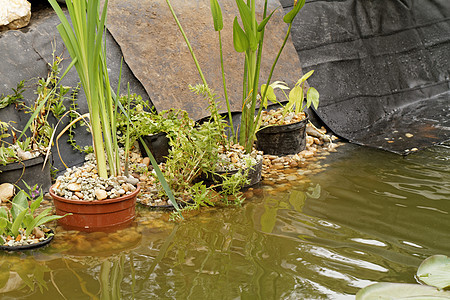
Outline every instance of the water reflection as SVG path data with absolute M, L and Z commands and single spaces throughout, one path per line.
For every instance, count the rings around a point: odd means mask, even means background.
M 0 289 L 8 287 L 1 296 L 6 299 L 65 299 L 273 299 L 352 299 L 359 289 L 375 281 L 400 282 L 412 282 L 417 267 L 424 258 L 433 254 L 449 254 L 450 173 L 446 158 L 450 157 L 450 148 L 436 147 L 404 158 L 387 153 L 349 145 L 327 159 L 329 166 L 326 171 L 310 177 L 312 183 L 274 194 L 271 190 L 265 188 L 242 207 L 214 209 L 210 207 L 178 224 L 168 223 L 166 213 L 140 210 L 136 226 L 116 233 L 105 234 L 99 233 L 89 234 L 57 230 L 58 234 L 50 247 L 27 254 L 4 254 L 0 260 Z M 27 285 L 21 277 L 33 278 L 34 286 Z

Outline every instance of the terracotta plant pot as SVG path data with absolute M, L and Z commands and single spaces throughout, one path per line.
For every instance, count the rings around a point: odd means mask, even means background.
M 135 209 L 137 196 L 140 190 L 139 184 L 133 193 L 113 199 L 109 199 L 98 201 L 92 201 L 72 200 L 56 195 L 51 188 L 49 192 L 53 199 L 57 215 L 63 215 L 67 213 L 73 213 L 57 221 L 58 223 L 66 229 L 72 230 L 72 229 L 89 232 L 94 231 L 113 231 L 127 226 L 135 219 Z
M 15 184 L 21 188 L 26 190 L 26 186 L 23 184 L 23 180 L 32 188 L 36 183 L 40 189 L 41 188 L 43 192 L 47 192 L 51 185 L 50 163 L 48 160 L 44 169 L 42 169 L 44 160 L 45 157 L 43 155 L 27 160 L 20 162 L 9 163 L 4 166 L 0 164 L 0 183 L 10 183 Z
M 302 151 L 306 148 L 306 126 L 308 122 L 308 118 L 307 117 L 301 121 L 291 124 L 274 126 L 270 126 L 259 130 L 256 134 L 257 141 L 256 142 L 256 149 L 264 152 L 264 154 L 276 155 L 280 156 L 285 155 L 296 154 Z

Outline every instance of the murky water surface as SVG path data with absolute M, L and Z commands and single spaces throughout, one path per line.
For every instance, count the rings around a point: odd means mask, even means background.
M 119 232 L 110 234 L 98 233 L 89 234 L 59 231 L 51 245 L 45 249 L 29 253 L 11 254 L 2 253 L 0 259 L 0 273 L 1 299 L 237 299 L 352 299 L 359 289 L 373 282 L 414 282 L 414 274 L 422 259 L 434 254 L 450 254 L 450 146 L 437 146 L 404 158 L 393 154 L 346 144 L 322 163 L 330 164 L 325 171 L 310 177 L 312 184 L 306 191 L 303 183 L 283 192 L 274 192 L 274 187 L 265 186 L 263 195 L 251 199 L 241 208 L 206 209 L 178 225 L 167 222 L 167 214 L 139 209 L 138 226 Z

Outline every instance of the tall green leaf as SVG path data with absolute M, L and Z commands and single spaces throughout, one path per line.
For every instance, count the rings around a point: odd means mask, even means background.
M 11 232 L 14 237 L 16 237 L 18 236 L 18 232 L 24 218 L 28 211 L 28 209 L 24 209 L 26 210 L 21 211 L 17 217 L 13 220 L 11 228 Z
M 217 0 L 210 0 L 210 5 L 211 11 L 213 18 L 215 31 L 221 31 L 223 28 L 223 20 L 221 8 Z
M 11 212 L 12 218 L 13 220 L 17 218 L 20 213 L 24 210 L 28 208 L 28 201 L 27 194 L 22 190 L 20 190 L 13 199 L 12 202 Z
M 288 24 L 291 24 L 298 13 L 304 5 L 305 4 L 305 0 L 298 0 L 296 4 L 294 5 L 293 9 L 284 16 L 283 21 Z
M 246 33 L 243 31 L 238 22 L 237 17 L 235 17 L 233 24 L 233 43 L 234 47 L 237 52 L 244 52 L 248 50 L 249 46 L 249 42 Z

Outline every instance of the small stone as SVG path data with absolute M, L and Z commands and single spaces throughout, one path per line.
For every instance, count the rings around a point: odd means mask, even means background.
M 33 229 L 33 233 L 36 238 L 39 239 L 45 236 L 44 232 L 40 229 L 40 228 L 36 227 Z
M 84 195 L 80 192 L 75 192 L 74 194 L 80 199 L 82 199 L 80 200 L 84 199 Z
M 96 188 L 95 193 L 97 200 L 103 200 L 107 198 L 107 192 L 105 190 L 101 189 L 97 189 Z
M 146 165 L 148 167 L 150 164 L 150 158 L 148 157 L 144 157 L 142 161 L 142 164 Z
M 413 149 L 409 150 L 413 152 L 418 151 L 418 148 L 412 148 Z
M 131 176 L 127 178 L 127 182 L 133 185 L 137 185 L 139 183 L 139 179 L 135 178 Z
M 117 189 L 117 194 L 121 195 L 125 194 L 125 190 L 123 189 L 119 189 L 118 191 Z
M 285 178 L 289 181 L 293 181 L 297 180 L 297 176 L 295 175 L 289 175 Z
M 409 138 L 413 137 L 413 134 L 409 133 L 406 133 L 405 136 Z
M 81 184 L 79 183 L 71 183 L 67 185 L 67 189 L 73 192 L 80 192 L 81 190 Z
M 0 203 L 3 202 L 7 201 L 13 198 L 15 189 L 13 184 L 9 183 L 4 183 L 0 185 Z

